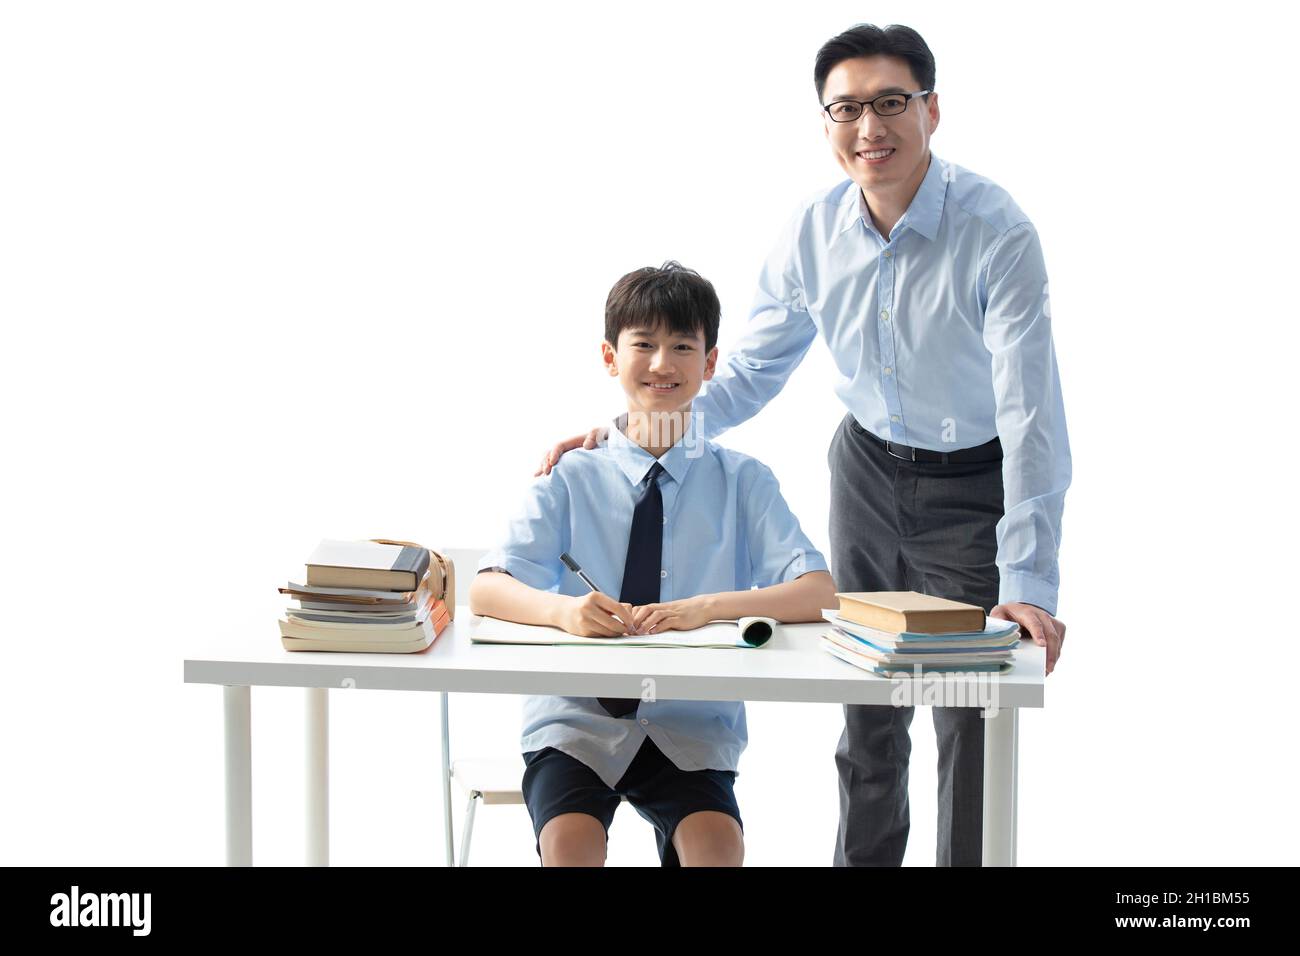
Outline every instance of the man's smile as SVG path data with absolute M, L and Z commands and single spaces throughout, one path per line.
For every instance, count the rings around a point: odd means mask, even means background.
M 894 148 L 882 148 L 882 149 L 858 151 L 856 154 L 857 158 L 873 165 L 886 160 L 896 151 Z

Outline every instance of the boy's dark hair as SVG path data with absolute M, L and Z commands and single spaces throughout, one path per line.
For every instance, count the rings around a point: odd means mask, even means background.
M 907 62 L 921 89 L 933 90 L 935 82 L 935 63 L 933 55 L 922 37 L 913 29 L 900 25 L 888 25 L 883 30 L 874 24 L 858 24 L 827 41 L 817 53 L 814 72 L 818 101 L 822 102 L 826 78 L 835 66 L 847 59 L 883 55 L 899 57 Z
M 716 346 L 720 319 L 720 302 L 712 284 L 694 271 L 684 267 L 675 261 L 667 261 L 659 268 L 645 267 L 626 274 L 616 282 L 608 295 L 605 310 L 605 340 L 617 347 L 620 331 L 632 328 L 651 329 L 665 327 L 669 333 L 690 335 L 703 333 L 706 353 Z

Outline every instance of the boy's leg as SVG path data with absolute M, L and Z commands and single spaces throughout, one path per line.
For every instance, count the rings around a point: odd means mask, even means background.
M 743 832 L 737 820 L 727 813 L 716 811 L 695 811 L 683 818 L 673 832 L 672 843 L 682 867 L 738 867 L 743 864 L 744 854 Z
M 990 462 L 950 465 L 917 463 L 908 466 L 907 500 L 914 505 L 902 546 L 906 562 L 921 583 L 917 590 L 980 606 L 987 612 L 998 603 L 999 575 L 996 564 L 996 526 L 1003 513 L 1003 489 L 1000 459 Z M 936 859 L 937 866 L 981 866 L 982 859 L 984 723 L 978 707 L 935 707 L 932 712 L 938 747 L 938 807 Z
M 654 826 L 662 866 L 739 866 L 743 861 L 743 827 L 733 789 L 735 774 L 729 771 L 713 770 L 685 771 L 675 766 L 651 740 L 647 738 L 618 786 L 641 816 Z
M 599 867 L 604 865 L 607 845 L 606 831 L 599 819 L 584 812 L 569 812 L 553 817 L 543 826 L 537 838 L 543 867 Z
M 522 786 L 525 802 L 533 822 L 538 852 L 544 866 L 600 866 L 604 864 L 607 832 L 620 800 L 618 793 L 609 787 L 587 766 L 561 751 L 549 748 L 523 754 L 526 766 Z
M 833 863 L 837 866 L 901 866 L 909 831 L 908 772 L 911 745 L 909 731 L 914 708 L 885 705 L 845 705 L 845 727 L 834 754 L 839 778 L 840 814 Z M 902 462 L 893 458 L 864 432 L 851 415 L 846 415 L 831 444 L 828 457 L 831 474 L 830 521 L 831 571 L 839 591 L 909 590 L 907 572 L 901 556 L 898 518 L 897 483 Z

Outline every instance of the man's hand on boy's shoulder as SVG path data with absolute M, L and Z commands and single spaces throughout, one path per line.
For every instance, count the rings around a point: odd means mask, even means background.
M 577 435 L 558 443 L 545 454 L 534 476 L 535 477 L 549 474 L 553 466 L 563 454 L 580 446 L 586 449 L 592 449 L 605 442 L 608 437 L 608 426 L 597 426 L 584 435 Z
M 599 638 L 621 636 L 632 632 L 623 622 L 633 621 L 634 610 L 631 605 L 619 602 L 609 596 L 599 592 L 591 592 L 585 595 L 567 597 L 559 613 L 559 626 L 568 633 L 578 636 Z
M 658 633 L 669 630 L 689 630 L 701 627 L 713 619 L 711 608 L 707 601 L 707 595 L 700 595 L 690 598 L 668 602 L 655 603 L 636 607 L 633 612 L 633 624 L 639 633 L 644 634 Z

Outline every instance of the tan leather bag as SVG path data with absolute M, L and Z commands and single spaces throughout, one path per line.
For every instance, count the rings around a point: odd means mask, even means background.
M 430 556 L 430 587 L 436 598 L 444 601 L 450 619 L 454 620 L 455 610 L 455 572 L 453 562 L 432 549 L 428 549 Z M 419 548 L 424 546 L 415 542 L 392 539 L 370 539 L 376 543 Z

